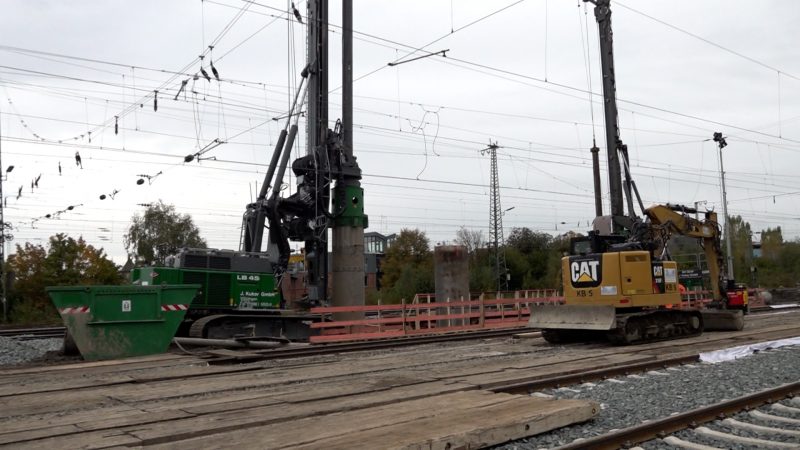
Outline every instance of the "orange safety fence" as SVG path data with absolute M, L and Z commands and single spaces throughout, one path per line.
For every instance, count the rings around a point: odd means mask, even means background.
M 486 298 L 486 294 L 472 294 L 470 300 L 436 302 L 435 294 L 417 294 L 412 302 L 403 301 L 399 304 L 354 306 L 318 307 L 310 309 L 312 313 L 326 315 L 338 313 L 350 313 L 361 317 L 349 320 L 335 320 L 312 323 L 310 328 L 319 330 L 319 334 L 310 338 L 310 343 L 326 343 L 376 339 L 488 329 L 520 327 L 526 326 L 530 317 L 530 305 L 563 303 L 564 299 L 557 290 L 530 290 L 494 293 L 496 298 Z M 703 308 L 713 300 L 711 290 L 684 291 L 680 308 Z M 762 289 L 748 289 L 749 299 L 751 307 L 757 307 L 763 304 L 758 294 Z
M 484 295 L 476 295 L 477 299 L 437 302 L 434 294 L 418 294 L 410 304 L 404 301 L 400 304 L 384 305 L 322 307 L 314 308 L 310 312 L 320 314 L 351 313 L 364 317 L 351 320 L 338 320 L 313 323 L 311 327 L 320 331 L 319 335 L 310 337 L 310 343 L 325 343 L 375 339 L 487 329 L 522 327 L 527 325 L 530 315 L 530 304 L 557 303 L 562 300 L 557 291 L 552 290 L 526 291 L 497 293 L 499 298 L 488 298 Z

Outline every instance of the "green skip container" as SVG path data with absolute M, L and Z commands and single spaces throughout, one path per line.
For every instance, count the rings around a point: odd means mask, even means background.
M 163 285 L 143 286 L 135 285 L 111 286 L 79 286 L 49 287 L 45 289 L 59 312 L 69 333 L 84 359 L 88 361 L 114 359 L 162 353 L 166 352 L 191 303 L 201 286 L 197 284 Z

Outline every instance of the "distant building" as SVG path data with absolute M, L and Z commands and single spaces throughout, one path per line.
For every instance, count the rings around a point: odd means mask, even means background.
M 394 233 L 387 236 L 377 232 L 368 232 L 364 234 L 365 262 L 365 286 L 368 291 L 370 290 L 381 291 L 381 280 L 383 273 L 381 269 L 381 263 L 385 255 L 386 251 L 395 241 L 397 234 Z
M 365 254 L 385 254 L 387 248 L 394 242 L 397 237 L 396 233 L 386 236 L 376 232 L 368 232 L 364 234 Z

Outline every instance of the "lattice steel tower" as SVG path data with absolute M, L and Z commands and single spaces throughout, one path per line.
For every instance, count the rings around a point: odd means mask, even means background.
M 490 242 L 492 243 L 495 263 L 495 272 L 497 283 L 497 291 L 503 291 L 508 289 L 508 280 L 505 253 L 504 245 L 503 224 L 502 222 L 504 211 L 501 206 L 500 191 L 497 162 L 497 154 L 498 144 L 490 142 L 488 148 L 482 150 L 482 154 L 489 154 L 491 163 L 490 174 Z

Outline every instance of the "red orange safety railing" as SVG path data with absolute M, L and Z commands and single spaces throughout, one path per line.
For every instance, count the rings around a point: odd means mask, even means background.
M 403 300 L 400 304 L 355 306 L 320 307 L 314 308 L 310 312 L 325 315 L 340 313 L 355 313 L 363 318 L 348 320 L 338 320 L 313 323 L 311 327 L 319 330 L 319 335 L 310 337 L 311 343 L 323 343 L 390 338 L 427 334 L 435 334 L 473 330 L 518 327 L 526 326 L 530 317 L 530 305 L 563 303 L 563 298 L 557 290 L 504 291 L 492 294 L 472 294 L 470 300 L 436 302 L 435 294 L 417 294 L 410 303 Z M 681 308 L 702 308 L 713 299 L 710 291 L 689 291 L 682 294 Z M 749 289 L 750 305 L 759 306 L 758 289 Z
M 418 294 L 412 302 L 389 305 L 320 307 L 312 309 L 312 313 L 326 314 L 343 313 L 357 313 L 365 317 L 353 320 L 340 320 L 314 323 L 310 327 L 320 330 L 320 335 L 310 337 L 312 343 L 336 342 L 385 338 L 473 330 L 518 327 L 525 327 L 529 321 L 531 304 L 553 303 L 562 301 L 556 290 L 529 290 L 497 293 L 496 298 L 488 298 L 483 294 L 478 294 L 476 299 L 436 302 L 434 294 Z

